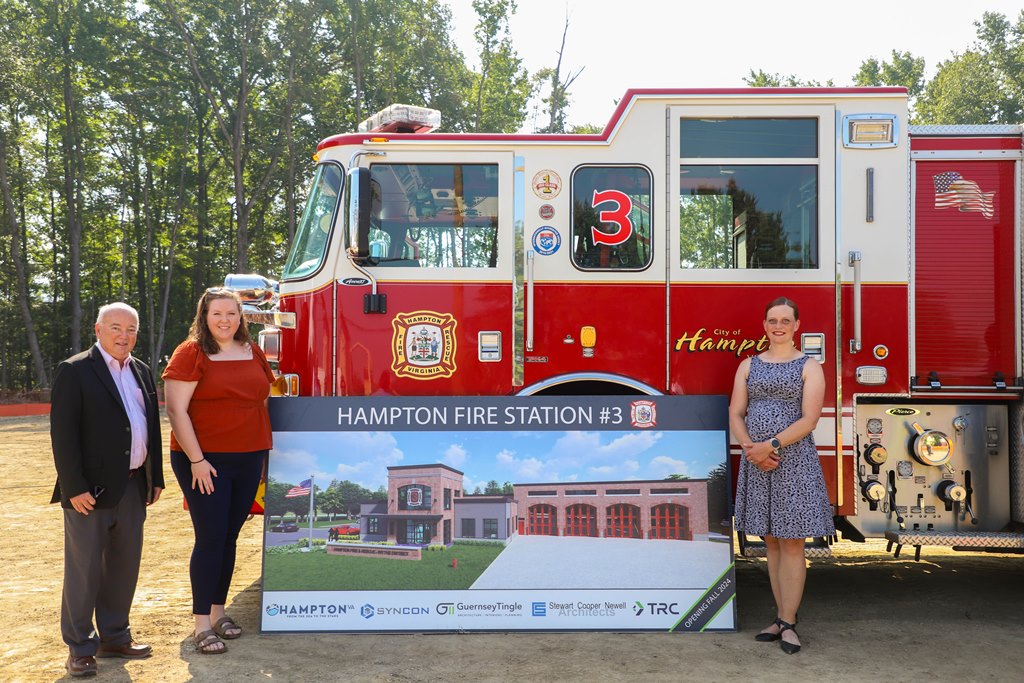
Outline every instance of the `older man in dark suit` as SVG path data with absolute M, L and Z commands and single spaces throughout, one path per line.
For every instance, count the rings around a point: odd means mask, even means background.
M 125 303 L 112 303 L 100 309 L 95 326 L 97 342 L 93 347 L 62 362 L 56 370 L 51 393 L 51 436 L 57 479 L 52 501 L 64 507 L 65 565 L 61 620 L 62 637 L 71 651 L 65 666 L 72 677 L 96 675 L 96 656 L 138 658 L 150 656 L 151 647 L 134 642 L 128 623 L 139 571 L 147 506 L 157 501 L 164 486 L 159 415 L 154 379 L 148 366 L 131 356 L 138 331 L 138 313 Z

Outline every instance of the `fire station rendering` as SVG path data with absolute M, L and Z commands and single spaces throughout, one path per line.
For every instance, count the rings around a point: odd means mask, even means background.
M 456 540 L 485 540 L 503 543 L 516 535 L 529 535 L 705 541 L 709 536 L 707 479 L 531 483 L 513 484 L 513 495 L 465 495 L 462 472 L 444 464 L 427 464 L 388 467 L 388 502 L 364 503 L 360 510 L 360 542 L 365 543 L 389 543 L 371 554 L 399 559 L 418 559 L 420 547 L 437 544 L 450 545 Z M 328 551 L 334 554 L 366 554 L 350 543 L 328 543 Z M 391 545 L 410 548 L 408 552 L 388 549 Z

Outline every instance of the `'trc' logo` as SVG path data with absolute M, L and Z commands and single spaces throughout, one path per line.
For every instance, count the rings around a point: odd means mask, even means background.
M 373 617 L 376 611 L 372 605 L 368 604 L 364 604 L 360 609 L 360 613 L 363 618 L 369 619 Z
M 678 608 L 678 603 L 650 602 L 646 604 L 636 601 L 633 609 L 635 616 L 639 616 L 643 614 L 646 609 L 652 615 L 679 615 Z

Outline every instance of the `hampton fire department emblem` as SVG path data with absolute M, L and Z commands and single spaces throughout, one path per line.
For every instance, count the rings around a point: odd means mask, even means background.
M 654 402 L 643 400 L 631 402 L 630 410 L 632 426 L 638 428 L 650 428 L 656 426 L 656 406 Z
M 455 361 L 456 345 L 455 330 L 457 323 L 453 316 L 432 311 L 416 311 L 398 314 L 392 321 L 393 329 L 392 347 L 393 357 L 392 370 L 397 376 L 420 380 L 428 380 L 451 377 L 457 369 Z

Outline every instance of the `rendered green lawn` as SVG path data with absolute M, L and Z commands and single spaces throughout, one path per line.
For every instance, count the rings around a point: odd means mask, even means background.
M 276 554 L 264 554 L 263 590 L 404 590 L 467 589 L 502 551 L 503 546 L 468 546 L 456 545 L 444 551 L 423 551 L 421 561 L 330 555 L 321 550 L 310 553 Z M 458 558 L 458 569 L 451 568 L 452 560 Z

